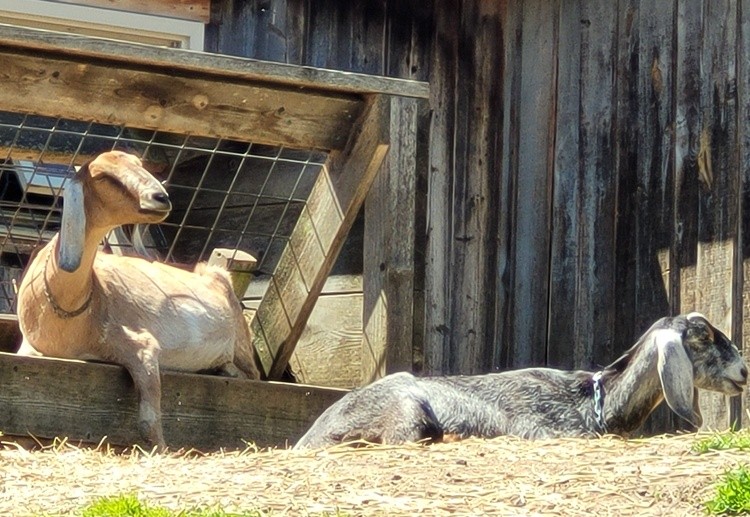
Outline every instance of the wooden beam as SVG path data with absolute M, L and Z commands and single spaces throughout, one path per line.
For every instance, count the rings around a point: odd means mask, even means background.
M 317 178 L 304 211 L 290 237 L 290 241 L 283 252 L 270 285 L 253 321 L 257 349 L 266 373 L 270 379 L 278 378 L 284 371 L 291 355 L 348 232 L 354 221 L 378 169 L 388 150 L 390 106 L 391 98 L 373 95 L 350 140 L 346 151 L 332 154 Z
M 391 107 L 391 149 L 367 199 L 365 212 L 364 277 L 364 337 L 362 343 L 361 384 L 365 385 L 389 373 L 396 371 L 411 371 L 413 366 L 414 262 L 415 230 L 415 207 L 418 101 L 414 99 L 398 98 L 393 100 Z
M 110 68 L 129 68 L 140 66 L 168 69 L 170 74 L 194 76 L 207 75 L 285 85 L 298 91 L 306 90 L 361 94 L 376 93 L 423 98 L 429 97 L 429 85 L 423 82 L 307 67 L 177 49 L 111 40 L 0 24 L 0 52 L 13 51 L 25 54 L 43 52 L 65 56 L 92 57 L 107 62 Z
M 233 83 L 223 79 L 180 76 L 163 70 L 146 72 L 95 61 L 78 61 L 68 57 L 46 57 L 35 53 L 26 55 L 7 51 L 0 54 L 0 67 L 4 72 L 0 78 L 0 106 L 3 110 L 142 128 L 199 136 L 216 137 L 303 148 L 342 149 L 347 140 L 351 125 L 361 110 L 361 98 L 336 94 L 319 94 L 270 85 L 266 83 Z
M 200 22 L 207 24 L 210 20 L 210 14 L 211 0 L 119 0 L 115 2 L 111 0 L 55 0 L 59 3 L 73 4 L 83 6 L 116 9 L 122 11 L 159 16 L 163 16 Z
M 132 445 L 140 441 L 137 429 L 137 400 L 131 378 L 123 368 L 114 365 L 22 356 L 0 353 L 0 430 L 7 435 L 30 435 L 42 438 L 68 437 L 71 441 L 98 442 L 106 437 L 108 442 L 117 445 Z M 242 380 L 206 375 L 162 372 L 162 408 L 165 439 L 170 448 L 194 448 L 203 452 L 221 448 L 242 449 L 248 441 L 261 446 L 283 446 L 294 443 L 323 411 L 347 391 L 336 389 L 325 389 L 301 385 Z

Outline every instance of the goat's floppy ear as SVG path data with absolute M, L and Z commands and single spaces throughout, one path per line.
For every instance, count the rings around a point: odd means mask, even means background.
M 71 179 L 66 182 L 64 192 L 64 200 L 57 259 L 60 268 L 69 272 L 77 270 L 81 262 L 84 246 L 86 222 L 84 203 L 83 187 L 80 181 L 76 179 Z
M 658 354 L 657 367 L 664 395 L 668 405 L 677 415 L 699 428 L 702 423 L 702 417 L 696 407 L 698 403 L 697 394 L 694 386 L 693 371 L 693 365 L 683 345 L 681 335 L 673 330 L 665 329 L 654 331 L 654 340 Z

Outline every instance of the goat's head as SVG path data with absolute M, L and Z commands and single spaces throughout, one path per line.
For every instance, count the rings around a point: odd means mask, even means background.
M 695 390 L 699 388 L 720 392 L 729 395 L 739 395 L 747 382 L 748 372 L 746 365 L 737 348 L 724 334 L 709 323 L 705 317 L 697 312 L 670 318 L 665 318 L 656 323 L 649 334 L 654 340 L 658 355 L 658 371 L 666 400 L 671 409 L 683 418 L 699 427 L 702 422 Z
M 87 227 L 96 228 L 104 232 L 125 224 L 156 223 L 165 220 L 172 207 L 167 192 L 158 180 L 143 168 L 141 161 L 133 155 L 119 151 L 110 151 L 102 154 L 83 166 L 71 181 L 66 182 L 58 259 L 61 268 L 67 271 L 75 271 L 80 265 Z

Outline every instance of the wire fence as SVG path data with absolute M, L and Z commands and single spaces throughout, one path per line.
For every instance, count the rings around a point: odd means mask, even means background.
M 328 155 L 323 151 L 291 149 L 213 138 L 208 138 L 14 113 L 0 112 L 0 312 L 15 312 L 15 287 L 33 252 L 47 242 L 59 229 L 62 210 L 62 193 L 71 170 L 100 153 L 115 149 L 131 152 L 142 159 L 146 168 L 165 183 L 173 204 L 171 215 L 161 224 L 142 227 L 124 227 L 110 233 L 101 246 L 114 253 L 125 254 L 145 253 L 148 257 L 170 263 L 191 264 L 208 259 L 213 249 L 221 247 L 248 252 L 258 259 L 258 271 L 265 275 L 272 272 L 310 193 L 313 184 Z

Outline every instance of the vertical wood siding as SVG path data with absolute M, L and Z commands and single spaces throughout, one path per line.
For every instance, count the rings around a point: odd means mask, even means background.
M 750 315 L 750 217 L 745 215 L 750 179 L 750 0 L 619 0 L 611 3 L 592 0 L 448 0 L 436 2 L 381 0 L 264 0 L 215 0 L 208 37 L 209 50 L 317 66 L 429 80 L 431 91 L 426 159 L 391 156 L 390 171 L 368 207 L 365 256 L 383 239 L 378 229 L 393 201 L 383 201 L 400 189 L 397 163 L 416 168 L 417 193 L 405 206 L 423 226 L 416 228 L 414 257 L 419 283 L 410 275 L 407 284 L 423 290 L 424 307 L 414 310 L 415 361 L 426 373 L 470 373 L 535 364 L 592 368 L 609 363 L 659 316 L 701 310 L 749 353 Z M 701 400 L 707 425 L 722 428 L 738 417 L 747 420 L 741 405 L 710 394 Z M 365 277 L 384 260 L 400 264 L 406 256 L 386 246 L 384 254 L 370 256 Z M 664 410 L 648 424 L 653 431 L 680 425 Z M 415 153 L 422 143 L 401 146 L 402 153 Z

